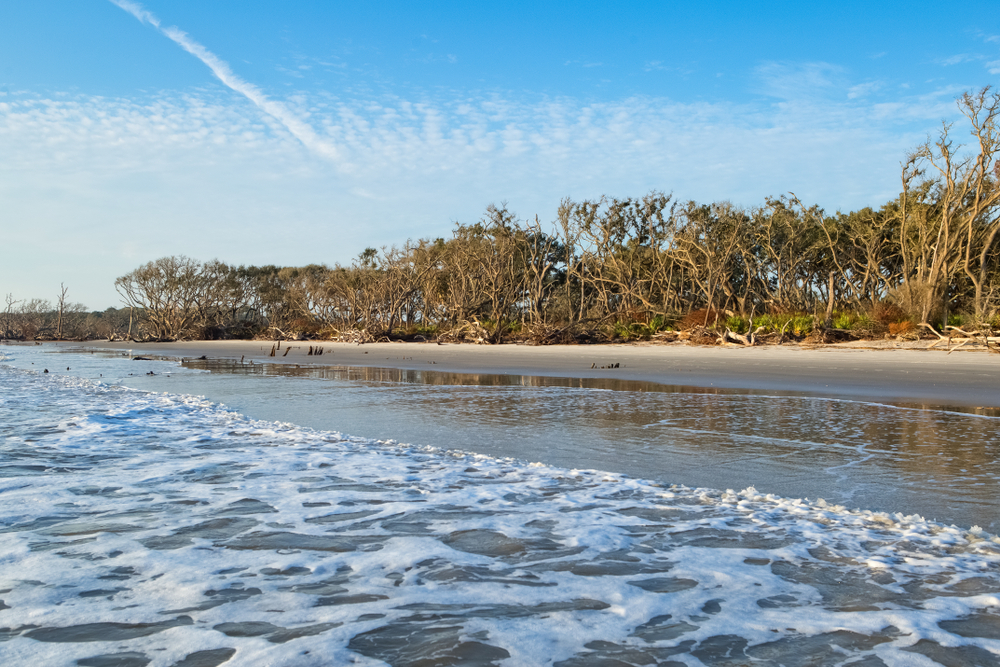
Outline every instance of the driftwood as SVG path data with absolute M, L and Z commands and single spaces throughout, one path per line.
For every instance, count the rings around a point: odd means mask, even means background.
M 923 322 L 920 326 L 929 330 L 939 337 L 938 339 L 930 343 L 926 349 L 930 349 L 942 344 L 946 344 L 950 346 L 948 354 L 968 344 L 984 345 L 987 350 L 993 352 L 1000 352 L 1000 349 L 991 348 L 990 343 L 1000 344 L 1000 336 L 991 336 L 989 331 L 966 331 L 958 327 L 947 325 L 944 329 L 945 333 L 938 332 L 934 327 Z M 956 344 L 952 345 L 956 332 L 961 338 Z
M 777 342 L 778 345 L 782 344 L 784 340 L 787 328 L 791 324 L 791 320 L 787 320 L 784 324 L 781 329 Z
M 343 331 L 335 329 L 330 329 L 331 339 L 340 342 L 354 343 L 359 345 L 367 343 L 379 342 L 385 338 L 378 339 L 366 329 L 350 329 Z
M 726 344 L 730 341 L 741 343 L 746 346 L 752 346 L 753 343 L 749 340 L 747 336 L 734 332 L 727 327 L 724 332 L 720 337 L 720 341 L 724 344 Z
M 458 326 L 439 336 L 438 340 L 444 342 L 470 341 L 479 344 L 488 344 L 492 341 L 490 335 L 477 320 L 472 321 L 464 321 Z
M 571 322 L 565 326 L 558 328 L 539 323 L 535 323 L 528 325 L 525 329 L 526 337 L 528 344 L 537 345 L 546 345 L 561 342 L 564 336 L 570 329 L 574 327 L 575 323 Z
M 939 340 L 946 340 L 948 337 L 939 332 L 931 325 L 925 322 L 923 322 L 918 325 L 919 326 L 927 329 L 933 333 L 937 336 Z
M 734 332 L 728 328 L 726 328 L 725 333 L 720 337 L 723 344 L 730 340 L 741 343 L 745 346 L 754 346 L 756 343 L 756 339 L 757 335 L 765 331 L 766 327 L 760 326 L 757 329 L 745 335 Z
M 971 338 L 964 338 L 960 342 L 949 349 L 948 354 L 950 354 L 957 349 L 962 346 L 974 340 Z

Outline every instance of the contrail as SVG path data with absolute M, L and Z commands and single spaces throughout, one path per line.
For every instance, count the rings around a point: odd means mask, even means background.
M 204 63 L 224 85 L 246 97 L 264 112 L 277 120 L 308 149 L 329 158 L 335 158 L 338 154 L 336 148 L 318 137 L 312 128 L 300 120 L 281 103 L 269 99 L 259 88 L 237 76 L 231 69 L 228 64 L 176 27 L 163 27 L 159 19 L 136 2 L 129 0 L 109 0 L 115 5 L 131 14 L 141 22 L 151 25 L 167 37 Z

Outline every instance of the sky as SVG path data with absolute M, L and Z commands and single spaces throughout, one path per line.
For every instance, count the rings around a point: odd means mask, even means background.
M 456 222 L 474 223 L 491 203 L 505 202 L 519 217 L 551 222 L 561 198 L 629 197 L 661 189 L 681 201 L 729 201 L 748 208 L 789 192 L 830 212 L 881 205 L 898 194 L 900 161 L 945 122 L 960 121 L 954 99 L 962 92 L 1000 83 L 1000 16 L 994 2 L 774 3 L 718 2 L 378 2 L 219 0 L 5 0 L 0 3 L 0 296 L 54 299 L 63 283 L 69 300 L 96 310 L 121 305 L 113 281 L 146 262 L 168 255 L 259 265 L 349 264 L 363 249 L 449 235 Z M 955 137 L 967 141 L 967 127 L 956 122 Z

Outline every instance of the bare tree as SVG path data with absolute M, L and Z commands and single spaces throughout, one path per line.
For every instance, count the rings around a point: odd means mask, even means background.
M 1000 218 L 996 212 L 1000 197 L 995 170 L 995 158 L 1000 145 L 997 122 L 1000 111 L 1000 97 L 987 87 L 974 94 L 967 93 L 957 100 L 959 108 L 969 121 L 977 144 L 974 151 L 965 151 L 950 138 L 951 124 L 944 123 L 935 141 L 928 140 L 909 155 L 902 169 L 903 192 L 900 197 L 901 217 L 900 247 L 904 268 L 903 300 L 918 312 L 922 323 L 927 323 L 938 309 L 946 321 L 949 308 L 949 288 L 957 272 L 962 272 L 974 286 L 973 302 L 976 316 L 983 319 L 988 309 L 984 289 L 987 281 L 988 259 L 1000 230 Z
M 60 291 L 57 300 L 58 318 L 57 316 L 56 339 L 59 340 L 63 340 L 63 322 L 64 314 L 67 304 L 66 296 L 67 297 L 68 290 L 63 283 L 60 283 Z
M 969 195 L 966 199 L 965 225 L 966 229 L 963 269 L 975 288 L 974 303 L 975 315 L 980 320 L 984 320 L 992 309 L 987 302 L 988 258 L 992 251 L 1000 229 L 1000 163 L 996 159 L 1000 144 L 1000 129 L 996 126 L 1000 113 L 1000 94 L 995 92 L 991 94 L 988 86 L 974 94 L 966 92 L 959 101 L 959 107 L 971 124 L 971 134 L 975 137 L 978 149 L 974 164 L 961 178 L 968 183 Z
M 152 261 L 116 280 L 115 287 L 126 305 L 140 311 L 142 329 L 148 337 L 157 340 L 173 340 L 193 337 L 202 333 L 194 330 L 199 314 L 199 306 L 205 295 L 205 283 L 201 263 L 183 256 L 171 256 Z
M 5 297 L 5 308 L 2 315 L 2 319 L 0 319 L 0 338 L 7 339 L 12 339 L 18 337 L 16 333 L 16 325 L 15 308 L 20 301 L 14 298 L 13 293 L 7 293 Z
M 709 309 L 727 308 L 733 295 L 731 279 L 732 275 L 732 262 L 738 255 L 738 249 L 743 241 L 741 237 L 748 232 L 745 214 L 727 202 L 710 206 L 700 206 L 691 201 L 681 213 L 683 221 L 677 233 L 677 256 L 679 261 L 685 265 L 687 275 L 701 295 L 703 305 Z M 720 291 L 726 299 L 720 300 Z
M 559 255 L 559 244 L 555 235 L 546 234 L 542 229 L 541 224 L 536 216 L 533 222 L 525 222 L 525 250 L 524 264 L 526 268 L 525 285 L 528 316 L 534 323 L 542 323 L 545 319 L 545 305 L 553 285 L 551 277 Z

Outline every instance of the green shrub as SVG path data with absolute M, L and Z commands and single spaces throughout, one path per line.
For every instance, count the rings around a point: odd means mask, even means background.
M 628 340 L 640 339 L 644 340 L 649 339 L 653 332 L 650 326 L 640 322 L 627 322 L 617 321 L 613 326 L 613 333 L 616 338 Z
M 480 320 L 480 324 L 485 331 L 491 335 L 495 335 L 499 326 L 503 333 L 516 333 L 520 331 L 521 327 L 521 323 L 516 321 L 511 321 L 501 320 L 499 324 L 495 321 L 487 319 Z
M 726 323 L 727 328 L 736 333 L 743 333 L 748 327 L 747 321 L 742 316 L 736 315 L 727 318 Z
M 434 337 L 438 334 L 439 328 L 438 326 L 434 325 L 417 324 L 412 328 L 412 333 L 427 337 Z
M 837 329 L 845 329 L 843 330 L 851 329 L 853 324 L 854 324 L 855 318 L 851 313 L 843 312 L 835 317 L 833 321 L 833 327 Z
M 789 313 L 781 313 L 765 316 L 768 319 L 766 325 L 762 320 L 762 324 L 768 327 L 767 331 L 770 333 L 780 333 L 783 329 L 786 333 L 793 333 L 794 327 L 793 323 L 797 316 Z
M 615 322 L 611 327 L 614 337 L 627 340 L 648 340 L 655 334 L 662 331 L 671 329 L 666 323 L 665 317 L 657 316 L 648 324 L 640 322 L 632 322 L 628 323 L 620 321 Z
M 814 327 L 814 318 L 810 315 L 802 315 L 793 317 L 789 329 L 797 336 L 804 336 L 810 334 Z

